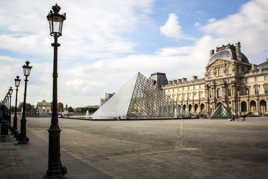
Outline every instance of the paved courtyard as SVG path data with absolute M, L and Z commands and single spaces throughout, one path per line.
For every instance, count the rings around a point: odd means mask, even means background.
M 225 120 L 196 120 L 128 121 L 88 121 L 64 119 L 60 119 L 60 125 L 62 129 L 61 140 L 62 152 L 68 154 L 87 165 L 113 178 L 120 179 L 133 178 L 144 179 L 157 178 L 161 179 L 166 178 L 204 178 L 223 179 L 252 178 L 264 179 L 268 177 L 268 118 L 262 118 L 254 119 L 252 118 L 243 122 L 239 121 L 232 122 Z M 49 125 L 49 119 L 45 118 L 29 119 L 28 123 L 31 133 L 38 137 L 42 141 L 47 141 L 47 129 Z M 64 156 L 62 160 L 64 164 Z

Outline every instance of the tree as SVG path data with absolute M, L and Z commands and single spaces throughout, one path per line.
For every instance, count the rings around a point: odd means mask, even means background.
M 63 103 L 59 102 L 58 105 L 58 112 L 63 112 L 64 111 L 64 107 Z
M 25 111 L 34 111 L 35 107 L 34 109 L 34 105 L 29 104 L 31 103 L 26 103 L 26 107 Z M 23 106 L 23 102 L 21 102 L 18 107 L 18 111 L 22 112 Z
M 69 107 L 68 108 L 68 112 L 74 112 L 74 110 L 71 106 Z
M 79 107 L 75 108 L 75 112 L 84 114 L 84 112 L 85 114 L 87 110 L 90 114 L 91 113 L 95 112 L 98 108 L 97 106 L 88 106 L 86 107 Z
M 58 112 L 63 112 L 64 111 L 64 107 L 63 103 L 59 102 L 57 105 L 58 110 L 57 108 Z M 53 111 L 53 106 L 51 102 L 51 111 Z

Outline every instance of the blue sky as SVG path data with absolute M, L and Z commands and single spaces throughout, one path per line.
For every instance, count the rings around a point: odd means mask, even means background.
M 83 0 L 58 0 L 57 2 L 62 8 L 61 12 L 66 12 L 67 18 L 64 24 L 63 35 L 59 40 L 61 44 L 59 51 L 59 101 L 75 107 L 97 104 L 105 92 L 116 92 L 124 83 L 139 71 L 147 76 L 154 72 L 165 72 L 169 80 L 197 75 L 202 79 L 208 59 L 209 50 L 223 44 L 241 42 L 242 50 L 252 63 L 258 64 L 263 62 L 268 56 L 267 36 L 268 26 L 268 0 L 216 0 L 212 1 L 202 0 L 123 0 L 93 0 L 89 1 Z M 33 68 L 29 83 L 28 101 L 34 104 L 44 99 L 48 101 L 52 100 L 52 60 L 53 50 L 50 45 L 53 39 L 49 35 L 46 16 L 51 7 L 57 1 L 25 0 L 1 0 L 0 5 L 0 63 L 2 68 L 0 76 L 2 86 L 0 90 L 3 99 L 9 86 L 13 86 L 16 74 L 22 76 L 22 66 L 27 59 L 31 61 Z M 23 84 L 20 89 L 20 101 L 22 101 Z

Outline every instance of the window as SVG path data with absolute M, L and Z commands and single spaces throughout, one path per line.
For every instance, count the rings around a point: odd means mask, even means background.
M 218 76 L 222 76 L 222 71 L 219 67 L 218 72 Z
M 217 97 L 221 97 L 221 88 L 217 88 Z
M 211 69 L 208 73 L 208 77 L 210 78 L 214 75 L 212 75 L 212 72 Z
M 225 70 L 226 74 L 229 74 L 229 68 L 227 66 Z
M 203 91 L 200 91 L 200 98 L 203 98 Z
M 240 95 L 244 96 L 242 95 L 247 95 L 248 93 L 248 88 L 241 88 L 240 93 Z
M 228 88 L 228 96 L 231 96 L 231 88 Z
M 264 90 L 265 94 L 268 94 L 268 84 L 264 84 Z
M 268 75 L 265 75 L 264 78 L 265 81 L 268 80 Z
M 255 85 L 255 95 L 258 95 L 259 93 L 259 86 L 257 85 Z

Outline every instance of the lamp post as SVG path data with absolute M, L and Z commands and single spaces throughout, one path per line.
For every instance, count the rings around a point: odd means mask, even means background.
M 3 112 L 2 110 L 3 114 L 3 118 L 1 122 L 2 123 L 1 128 L 1 136 L 7 136 L 8 134 L 8 125 L 9 127 L 8 122 L 8 112 L 7 108 L 8 109 L 7 105 L 8 99 L 8 93 L 7 93 L 3 101 L 3 104 L 6 106 L 2 108 Z
M 11 86 L 9 89 L 8 95 L 9 93 L 9 129 L 13 129 L 11 127 L 11 113 L 12 115 L 11 108 L 11 102 L 13 90 Z
M 15 136 L 16 138 L 18 134 L 17 129 L 17 104 L 18 92 L 18 88 L 20 84 L 21 79 L 20 79 L 18 75 L 15 79 L 16 94 L 15 103 L 14 117 L 13 122 L 13 132 Z
M 62 179 L 66 178 L 64 176 L 67 172 L 67 168 L 63 166 L 61 162 L 60 147 L 60 133 L 61 131 L 58 124 L 58 120 L 57 99 L 57 76 L 58 78 L 57 69 L 58 62 L 57 55 L 57 50 L 60 45 L 58 42 L 58 36 L 59 38 L 62 34 L 62 30 L 63 22 L 66 18 L 66 14 L 59 14 L 59 12 L 61 8 L 56 4 L 56 5 L 52 6 L 52 11 L 51 9 L 47 17 L 49 23 L 50 35 L 55 38 L 54 39 L 54 43 L 51 44 L 54 49 L 53 70 L 53 84 L 52 115 L 50 127 L 48 131 L 49 133 L 49 137 L 48 160 L 48 169 L 43 179 L 55 179 L 57 178 Z
M 29 140 L 29 139 L 26 134 L 26 118 L 25 114 L 26 108 L 26 103 L 27 87 L 28 77 L 30 74 L 32 66 L 28 65 L 31 63 L 28 61 L 27 61 L 26 61 L 24 66 L 23 64 L 23 70 L 25 78 L 24 96 L 23 107 L 23 109 L 21 123 L 21 132 L 18 138 L 18 144 L 27 144 Z

